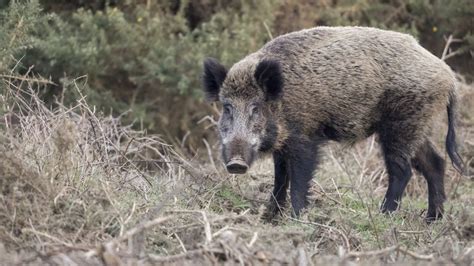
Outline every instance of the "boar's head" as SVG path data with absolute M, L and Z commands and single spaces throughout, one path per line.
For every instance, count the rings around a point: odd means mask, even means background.
M 208 100 L 221 102 L 222 110 L 218 126 L 221 145 L 222 158 L 229 173 L 242 174 L 246 172 L 261 152 L 268 152 L 273 148 L 278 134 L 278 128 L 271 108 L 281 97 L 283 93 L 283 80 L 281 68 L 278 61 L 266 59 L 262 60 L 243 60 L 232 67 L 229 71 L 215 59 L 209 58 L 204 61 L 204 72 L 203 79 L 204 91 Z

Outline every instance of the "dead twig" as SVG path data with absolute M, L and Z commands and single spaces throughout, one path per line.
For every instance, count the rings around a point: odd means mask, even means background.
M 19 80 L 21 81 L 25 81 L 33 83 L 39 83 L 53 85 L 57 86 L 58 85 L 50 80 L 49 80 L 41 78 L 34 78 L 22 76 L 10 75 L 4 74 L 0 74 L 0 78 L 11 79 Z
M 176 213 L 188 213 L 201 214 L 201 215 L 203 219 L 204 230 L 206 238 L 206 244 L 208 244 L 212 242 L 212 233 L 210 224 L 206 214 L 204 211 L 192 210 L 171 210 L 167 212 Z
M 387 255 L 393 252 L 398 251 L 413 258 L 420 260 L 425 260 L 429 261 L 433 259 L 434 258 L 433 254 L 425 255 L 416 253 L 400 246 L 401 245 L 395 245 L 383 249 L 371 251 L 363 252 L 350 252 L 345 255 L 345 259 L 349 259 L 367 257 L 372 257 L 376 256 Z
M 271 41 L 273 38 L 273 36 L 269 27 L 265 21 L 262 22 L 267 32 L 268 36 L 270 39 Z
M 74 247 L 70 244 L 59 239 L 60 238 L 55 237 L 43 232 L 37 231 L 36 229 L 32 228 L 26 228 L 21 231 L 25 232 L 29 232 L 33 233 L 36 237 L 41 236 L 42 236 L 60 244 L 70 248 L 72 248 Z
M 456 43 L 462 42 L 462 40 L 460 39 L 453 39 L 453 37 L 454 36 L 450 35 L 449 36 L 447 39 L 445 38 L 446 43 L 442 54 L 441 56 L 441 60 L 445 61 L 450 58 L 463 53 L 463 51 L 459 50 L 453 51 L 452 52 L 450 48 L 451 44 Z
M 202 140 L 206 147 L 209 159 L 213 168 L 214 169 L 216 174 L 218 174 L 219 173 L 213 158 L 212 151 L 209 144 L 206 139 L 204 139 Z
M 388 254 L 396 250 L 397 250 L 398 246 L 396 245 L 394 246 L 393 246 L 378 250 L 363 252 L 350 252 L 345 255 L 345 258 L 348 259 L 366 257 L 370 257 L 383 255 Z
M 183 250 L 183 252 L 187 252 L 187 250 L 185 246 L 184 245 L 184 244 L 180 238 L 177 234 L 178 233 L 173 233 L 173 234 L 176 238 L 178 241 L 180 245 Z
M 226 253 L 222 250 L 218 249 L 210 249 L 202 248 L 200 249 L 192 250 L 182 254 L 166 256 L 161 256 L 153 254 L 151 254 L 147 255 L 147 259 L 154 262 L 155 263 L 168 263 L 186 259 L 191 258 L 208 253 L 213 254 L 224 254 Z
M 406 8 L 406 4 L 405 3 L 401 3 L 401 5 L 391 14 L 384 20 L 383 25 L 387 25 L 390 22 L 396 17 Z
M 289 219 L 300 223 L 313 225 L 324 228 L 328 230 L 332 230 L 336 232 L 343 238 L 346 249 L 348 252 L 350 249 L 350 243 L 348 238 L 342 231 L 337 228 L 327 225 L 314 222 L 304 221 L 292 217 L 288 217 Z
M 298 256 L 297 265 L 300 266 L 305 266 L 310 265 L 305 251 L 303 247 L 298 247 Z
M 205 127 L 206 130 L 210 128 L 218 125 L 218 122 L 216 121 L 215 120 L 212 116 L 208 115 L 209 116 L 206 116 L 201 119 L 196 123 L 199 124 L 200 124 L 204 122 L 204 121 L 208 121 L 211 123 Z
M 166 221 L 170 219 L 171 219 L 171 215 L 166 217 L 159 217 L 152 220 L 139 225 L 136 227 L 131 229 L 121 236 L 119 238 L 112 240 L 113 242 L 117 243 L 121 242 L 130 238 L 134 235 L 139 233 L 151 227 L 153 227 Z
M 121 236 L 110 241 L 102 245 L 97 248 L 86 253 L 86 257 L 91 257 L 96 256 L 103 257 L 107 257 L 109 258 L 114 257 L 114 250 L 117 245 L 122 242 L 131 238 L 135 235 L 142 232 L 148 228 L 153 227 L 166 221 L 171 219 L 171 215 L 166 217 L 159 217 L 152 220 L 139 225 L 131 229 Z
M 403 253 L 412 257 L 419 260 L 425 260 L 430 261 L 434 258 L 433 254 L 426 255 L 420 254 L 414 252 L 409 250 L 402 247 L 399 247 L 398 250 Z
M 253 236 L 249 243 L 247 245 L 248 248 L 251 248 L 256 241 L 257 241 L 258 237 L 258 232 L 254 232 Z

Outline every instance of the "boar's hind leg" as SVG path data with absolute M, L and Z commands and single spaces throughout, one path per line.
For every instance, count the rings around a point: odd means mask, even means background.
M 396 131 L 387 128 L 386 134 L 381 134 L 381 141 L 386 167 L 389 177 L 389 185 L 381 208 L 381 212 L 388 213 L 398 210 L 404 190 L 412 175 L 411 166 L 409 158 L 405 155 L 409 153 L 403 150 L 403 149 L 408 147 L 408 143 L 404 142 L 400 135 L 396 135 Z
M 285 158 L 281 151 L 277 151 L 273 153 L 274 167 L 275 174 L 274 181 L 274 187 L 273 192 L 271 195 L 270 202 L 266 212 L 265 217 L 267 220 L 271 220 L 275 215 L 279 213 L 286 203 L 287 191 L 289 184 L 289 180 Z
M 426 218 L 427 223 L 442 218 L 443 208 L 443 203 L 445 200 L 444 182 L 445 162 L 443 158 L 437 153 L 431 142 L 427 140 L 420 148 L 412 160 L 413 167 L 418 171 L 423 174 L 427 182 L 428 188 L 428 197 L 429 195 L 428 204 L 429 204 L 428 211 Z
M 296 141 L 292 141 L 288 143 L 288 151 L 287 160 L 288 164 L 287 166 L 290 179 L 290 193 L 294 216 L 298 217 L 301 211 L 307 205 L 307 197 L 311 181 L 317 162 L 318 157 L 317 144 L 311 141 L 298 140 Z

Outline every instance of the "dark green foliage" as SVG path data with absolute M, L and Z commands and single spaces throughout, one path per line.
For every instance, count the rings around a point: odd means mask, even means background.
M 38 3 L 33 1 L 26 5 L 14 2 L 6 9 L 0 9 L 0 73 L 9 72 L 25 53 L 26 49 L 33 47 L 33 39 L 32 35 L 35 29 L 36 23 L 43 19 L 40 13 L 40 7 Z M 0 1 L 0 8 L 2 3 Z
M 418 37 L 424 46 L 440 57 L 444 46 L 443 36 L 451 34 L 463 41 L 452 46 L 463 53 L 448 60 L 457 70 L 466 73 L 472 68 L 471 52 L 474 48 L 473 26 L 474 8 L 470 0 L 453 1 L 443 0 L 349 0 L 331 1 L 309 0 L 236 1 L 210 0 L 167 0 L 151 1 L 140 0 L 50 1 L 4 1 L 0 2 L 0 73 L 8 73 L 15 66 L 15 70 L 22 75 L 34 64 L 33 73 L 52 79 L 59 86 L 51 86 L 46 89 L 45 97 L 52 102 L 53 96 L 64 95 L 66 99 L 74 99 L 73 86 L 81 87 L 89 97 L 89 102 L 108 112 L 112 110 L 119 113 L 132 109 L 128 116 L 130 120 L 139 119 L 141 126 L 179 139 L 189 130 L 196 130 L 195 122 L 207 113 L 200 104 L 200 93 L 202 65 L 203 58 L 210 56 L 217 58 L 225 65 L 229 66 L 247 54 L 256 50 L 272 37 L 290 31 L 317 25 L 362 25 L 393 29 L 408 32 Z M 82 77 L 75 83 L 76 77 Z
M 269 38 L 265 31 L 263 22 L 270 25 L 271 3 L 263 4 L 242 3 L 241 10 L 221 11 L 214 14 L 209 21 L 192 30 L 188 26 L 184 14 L 185 4 L 176 14 L 156 9 L 148 9 L 143 4 L 126 14 L 117 8 L 107 8 L 104 12 L 79 9 L 67 18 L 54 15 L 40 27 L 44 30 L 36 36 L 34 48 L 30 51 L 24 61 L 26 65 L 35 64 L 35 69 L 43 75 L 51 75 L 56 81 L 65 76 L 74 77 L 87 75 L 89 87 L 100 93 L 111 90 L 114 100 L 131 105 L 138 103 L 141 107 L 133 111 L 143 110 L 142 116 L 148 113 L 147 119 L 156 119 L 147 112 L 157 108 L 153 106 L 166 93 L 198 96 L 200 84 L 201 64 L 203 57 L 211 55 L 219 58 L 229 64 L 262 45 Z M 94 102 L 100 106 L 110 107 L 111 99 L 107 97 L 104 101 Z M 146 121 L 148 127 L 154 121 Z M 118 112 L 126 111 L 120 108 Z
M 451 57 L 448 62 L 456 70 L 467 76 L 470 81 L 473 77 L 472 72 L 474 65 L 472 53 L 474 49 L 474 5 L 472 0 L 462 0 L 458 1 L 444 0 L 350 0 L 330 1 L 308 0 L 287 0 L 282 6 L 277 15 L 277 22 L 275 28 L 278 34 L 316 25 L 347 25 L 370 26 L 410 33 L 419 39 L 422 45 L 436 55 L 441 57 L 445 44 L 445 39 L 450 35 L 461 40 L 450 47 L 457 51 L 457 57 Z

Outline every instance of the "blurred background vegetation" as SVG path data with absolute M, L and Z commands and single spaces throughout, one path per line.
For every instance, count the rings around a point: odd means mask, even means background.
M 273 37 L 292 31 L 320 25 L 353 25 L 370 26 L 407 32 L 418 38 L 421 44 L 437 56 L 441 56 L 445 43 L 445 38 L 450 35 L 460 40 L 451 46 L 458 53 L 446 61 L 452 68 L 463 75 L 471 82 L 474 77 L 474 5 L 472 0 L 272 0 L 265 1 L 247 0 L 156 0 L 60 0 L 24 1 L 0 0 L 0 75 L 16 75 L 41 76 L 51 80 L 56 85 L 47 85 L 41 92 L 46 102 L 53 106 L 57 99 L 73 104 L 78 95 L 74 87 L 79 87 L 87 97 L 89 102 L 105 113 L 123 114 L 126 122 L 135 122 L 136 127 L 160 134 L 169 142 L 179 143 L 185 138 L 184 148 L 194 152 L 208 132 L 198 121 L 210 113 L 210 107 L 203 102 L 200 87 L 201 65 L 204 57 L 213 56 L 230 66 L 247 54 L 256 50 Z

